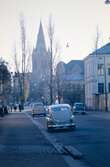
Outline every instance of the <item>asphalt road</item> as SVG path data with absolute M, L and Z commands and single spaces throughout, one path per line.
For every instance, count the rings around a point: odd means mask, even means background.
M 54 167 L 59 166 L 64 167 L 68 167 L 68 165 L 64 160 L 61 155 L 53 146 L 43 135 L 37 126 L 35 126 L 29 118 L 23 113 L 10 113 L 10 114 L 2 118 L 0 118 L 0 167 L 49 167 Z
M 76 120 L 76 123 L 77 127 L 75 131 L 65 131 L 63 130 L 59 131 L 55 131 L 49 134 L 55 138 L 57 142 L 61 143 L 64 145 L 69 145 L 73 146 L 77 149 L 83 154 L 83 159 L 81 160 L 85 162 L 91 167 L 110 167 L 110 113 L 98 112 L 91 112 L 86 115 L 77 115 L 75 116 Z M 39 118 L 41 117 L 37 118 L 36 119 L 37 122 L 38 120 L 43 127 L 46 132 L 46 122 L 45 118 Z

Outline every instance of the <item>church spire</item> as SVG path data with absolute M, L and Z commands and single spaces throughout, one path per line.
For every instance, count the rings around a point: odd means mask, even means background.
M 38 33 L 36 47 L 36 49 L 38 52 L 41 51 L 39 52 L 44 51 L 45 52 L 46 51 L 46 47 L 45 42 L 43 29 L 41 20 L 40 22 L 39 31 Z

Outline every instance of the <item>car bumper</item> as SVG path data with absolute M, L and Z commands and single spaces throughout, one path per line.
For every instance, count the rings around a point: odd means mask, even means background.
M 67 123 L 65 124 L 50 124 L 49 123 L 48 128 L 60 129 L 67 128 L 74 128 L 75 127 L 75 123 L 70 123 L 72 124 Z
M 80 110 L 76 110 L 72 112 L 74 113 L 72 114 L 86 114 L 86 111 Z
M 39 113 L 37 113 L 33 112 L 32 115 L 35 116 L 46 116 L 46 113 L 45 112 Z

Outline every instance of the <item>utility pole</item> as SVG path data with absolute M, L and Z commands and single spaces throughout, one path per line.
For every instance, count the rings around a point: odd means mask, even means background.
M 52 41 L 51 39 L 50 43 L 51 47 L 50 50 L 51 48 L 50 55 L 50 102 L 52 105 L 53 101 L 53 52 L 52 45 L 53 47 Z
M 21 102 L 24 109 L 25 95 L 25 89 L 24 91 L 25 87 L 25 78 L 26 68 L 25 70 L 26 66 L 26 35 L 24 22 L 24 18 L 22 15 L 20 22 L 21 33 L 21 37 L 22 51 L 22 93 Z
M 104 54 L 104 78 L 105 92 L 105 111 L 108 111 L 108 99 L 107 86 L 107 82 L 106 69 L 106 58 Z
M 104 77 L 105 91 L 105 110 L 108 111 L 108 98 L 107 87 L 107 83 L 106 70 L 106 65 L 105 54 L 104 57 Z M 105 4 L 110 5 L 110 0 L 105 0 Z
M 49 66 L 50 70 L 50 81 L 49 85 L 50 89 L 50 104 L 54 103 L 53 102 L 53 67 L 54 69 L 53 64 L 53 59 L 54 59 L 53 55 L 54 57 L 53 53 L 53 49 L 54 35 L 54 26 L 52 22 L 52 18 L 50 16 L 48 28 L 48 32 L 50 47 L 50 65 L 49 63 L 50 67 Z

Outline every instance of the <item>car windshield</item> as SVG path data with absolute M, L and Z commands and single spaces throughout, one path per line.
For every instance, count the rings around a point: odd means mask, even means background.
M 52 111 L 57 112 L 61 111 L 64 112 L 71 110 L 68 108 L 70 107 L 54 107 L 53 106 Z
M 78 103 L 80 104 L 75 104 L 76 108 L 83 109 L 84 108 L 84 104 L 82 103 Z
M 44 106 L 43 105 L 42 103 L 37 103 L 33 105 L 36 107 L 40 106 Z

